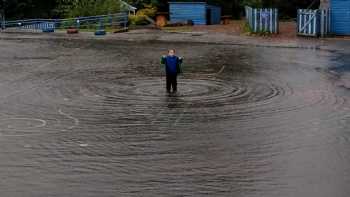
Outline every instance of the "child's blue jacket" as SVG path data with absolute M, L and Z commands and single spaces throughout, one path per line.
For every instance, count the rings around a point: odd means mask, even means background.
M 161 64 L 164 64 L 165 66 L 167 76 L 168 75 L 176 75 L 181 73 L 182 72 L 181 70 L 182 58 L 180 58 L 176 56 L 163 56 L 161 59 Z

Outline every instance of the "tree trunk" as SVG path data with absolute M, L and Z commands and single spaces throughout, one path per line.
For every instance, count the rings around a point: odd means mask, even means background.
M 235 19 L 239 19 L 241 15 L 240 5 L 239 0 L 233 0 L 232 3 L 232 17 Z
M 329 7 L 329 0 L 320 0 L 320 7 L 318 8 L 323 9 L 328 9 Z

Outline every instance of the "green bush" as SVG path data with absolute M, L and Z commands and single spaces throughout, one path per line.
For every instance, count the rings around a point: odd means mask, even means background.
M 264 36 L 268 36 L 273 35 L 272 33 L 267 30 L 263 30 L 256 32 L 254 32 L 252 28 L 250 26 L 248 22 L 246 22 L 243 27 L 243 31 L 244 31 L 246 35 L 251 35 Z
M 130 25 L 146 25 L 150 23 L 146 18 L 149 17 L 151 18 L 155 16 L 157 11 L 157 8 L 151 5 L 144 5 L 144 8 L 137 11 L 136 15 L 130 15 L 129 17 L 129 21 Z
M 137 11 L 137 15 L 144 16 L 153 17 L 155 16 L 157 11 L 157 7 L 156 7 L 152 5 L 144 5 L 144 8 Z
M 243 27 L 243 31 L 246 33 L 253 33 L 253 31 L 248 22 L 244 23 Z
M 129 21 L 130 25 L 146 25 L 150 23 L 146 20 L 146 19 L 144 15 L 130 15 L 129 17 Z
M 70 20 L 66 20 L 61 23 L 61 27 L 64 28 L 68 28 L 72 27 L 73 28 L 77 27 L 77 25 L 76 20 L 72 19 L 68 19 Z

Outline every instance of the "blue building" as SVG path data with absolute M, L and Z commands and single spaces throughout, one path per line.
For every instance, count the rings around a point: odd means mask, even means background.
M 336 34 L 337 35 L 350 35 L 350 0 L 330 0 L 331 21 L 332 28 L 332 32 Z
M 221 18 L 221 8 L 217 6 L 206 4 L 208 3 L 202 2 L 169 2 L 169 6 L 170 20 L 172 22 L 185 22 L 189 20 L 194 21 L 192 22 L 196 25 L 203 25 L 220 24 Z

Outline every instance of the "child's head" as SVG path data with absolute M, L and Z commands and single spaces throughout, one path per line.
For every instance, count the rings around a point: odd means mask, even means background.
M 174 49 L 170 49 L 169 51 L 168 49 L 168 55 L 170 56 L 174 56 L 175 54 L 175 50 Z

